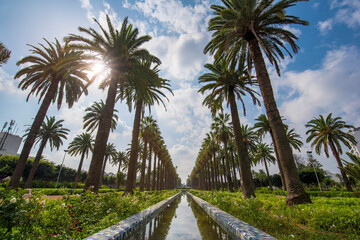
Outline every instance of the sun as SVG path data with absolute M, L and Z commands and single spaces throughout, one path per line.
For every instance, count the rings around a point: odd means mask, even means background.
M 100 83 L 103 79 L 107 77 L 108 75 L 109 70 L 107 65 L 103 62 L 99 61 L 96 61 L 90 65 L 90 68 L 88 74 L 88 78 L 91 79 L 96 75 L 97 75 L 96 78 L 95 82 L 96 82 Z

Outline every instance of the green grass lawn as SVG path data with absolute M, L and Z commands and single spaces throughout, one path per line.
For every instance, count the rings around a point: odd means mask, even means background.
M 197 196 L 238 218 L 279 239 L 360 239 L 360 199 L 352 197 L 311 197 L 313 204 L 294 205 L 290 207 L 285 204 L 285 197 L 273 194 L 256 193 L 257 199 L 252 199 L 244 200 L 241 193 L 237 193 L 200 191 L 194 191 L 190 191 Z

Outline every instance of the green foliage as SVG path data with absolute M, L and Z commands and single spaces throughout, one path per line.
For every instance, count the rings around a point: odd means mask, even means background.
M 175 194 L 177 191 L 157 191 L 140 193 L 136 191 L 134 195 L 122 196 L 122 193 L 113 192 L 101 195 L 88 192 L 71 196 L 67 195 L 62 199 L 48 199 L 43 196 L 44 192 L 36 191 L 29 197 L 25 199 L 21 196 L 27 191 L 8 191 L 2 190 L 0 193 L 1 200 L 0 205 L 0 239 L 48 239 L 53 237 L 57 239 L 82 239 L 101 230 L 113 225 L 126 218 L 151 206 L 158 202 Z M 71 191 L 67 189 L 67 194 Z
M 240 193 L 215 192 L 197 191 L 191 191 L 192 193 L 236 217 L 279 239 L 357 239 L 360 233 L 360 199 L 356 198 L 348 198 L 336 197 L 330 198 L 312 197 L 313 204 L 309 204 L 295 205 L 290 207 L 285 204 L 285 196 L 280 196 L 273 194 L 260 194 L 258 190 L 256 193 L 257 199 L 243 199 Z M 260 189 L 264 192 L 267 189 Z

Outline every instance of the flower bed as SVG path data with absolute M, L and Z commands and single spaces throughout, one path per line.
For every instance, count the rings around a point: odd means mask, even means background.
M 113 192 L 102 195 L 96 194 L 89 192 L 73 196 L 66 196 L 62 199 L 47 199 L 39 193 L 32 194 L 29 198 L 22 198 L 28 192 L 23 190 L 15 191 L 6 191 L 2 190 L 0 193 L 0 239 L 82 239 L 90 235 L 108 227 L 165 199 L 175 194 L 178 191 L 169 191 L 137 192 L 133 195 L 122 196 L 122 193 L 115 193 Z

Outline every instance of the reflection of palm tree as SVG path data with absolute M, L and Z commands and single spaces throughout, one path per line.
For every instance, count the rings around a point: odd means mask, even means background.
M 323 146 L 326 157 L 329 157 L 328 145 L 329 146 L 338 164 L 339 169 L 345 185 L 348 191 L 353 191 L 347 176 L 343 169 L 343 166 L 339 155 L 342 154 L 342 149 L 340 143 L 342 143 L 350 149 L 352 144 L 356 145 L 356 141 L 353 135 L 341 131 L 345 128 L 355 128 L 352 126 L 347 124 L 338 117 L 332 118 L 332 113 L 331 113 L 325 118 L 321 115 L 317 118 L 315 118 L 308 122 L 305 126 L 310 129 L 305 133 L 309 135 L 305 142 L 312 142 L 310 146 L 315 147 L 316 153 L 320 155 L 321 149 Z
M 144 49 L 140 49 L 140 46 L 152 38 L 146 35 L 138 38 L 138 28 L 133 29 L 132 24 L 128 24 L 128 19 L 125 18 L 119 31 L 114 29 L 113 25 L 108 15 L 106 17 L 108 30 L 101 26 L 99 22 L 95 20 L 101 30 L 101 34 L 97 32 L 92 28 L 87 29 L 79 27 L 79 31 L 86 34 L 89 38 L 78 35 L 71 34 L 65 39 L 76 43 L 72 45 L 75 49 L 88 50 L 100 56 L 110 69 L 110 81 L 103 84 L 103 86 L 108 85 L 108 91 L 103 115 L 99 125 L 94 147 L 94 151 L 87 178 L 85 184 L 85 189 L 95 185 L 95 192 L 99 184 L 105 151 L 113 117 L 117 89 L 119 85 L 125 84 L 127 78 L 126 74 L 132 69 L 138 67 L 138 60 L 150 54 Z
M 257 145 L 257 150 L 254 157 L 254 162 L 256 166 L 258 162 L 259 163 L 262 162 L 265 166 L 267 177 L 270 189 L 273 190 L 272 183 L 269 173 L 267 162 L 275 164 L 276 160 L 274 156 L 272 154 L 274 153 L 270 146 L 264 143 L 261 143 Z
M 83 163 L 84 159 L 88 157 L 88 153 L 93 150 L 93 145 L 94 141 L 89 133 L 82 133 L 79 135 L 77 135 L 69 145 L 68 149 L 71 156 L 75 156 L 79 154 L 81 154 L 81 156 L 77 172 L 74 183 L 74 188 L 77 188 L 77 186 L 81 173 Z
M 0 66 L 1 68 L 2 64 L 6 64 L 8 60 L 10 57 L 11 51 L 10 51 L 4 46 L 2 42 L 0 42 Z
M 104 113 L 105 108 L 105 104 L 102 100 L 99 102 L 94 102 L 93 105 L 85 109 L 86 114 L 83 118 L 84 124 L 83 128 L 88 132 L 92 132 L 96 129 L 98 128 L 101 119 Z M 114 112 L 112 117 L 111 126 L 111 131 L 115 130 L 117 124 L 118 118 L 117 114 L 118 110 L 114 109 Z
M 26 183 L 24 188 L 30 188 L 41 158 L 41 156 L 46 145 L 49 142 L 51 150 L 54 148 L 58 149 L 63 144 L 62 139 L 67 139 L 67 135 L 70 130 L 66 128 L 64 128 L 62 124 L 64 120 L 55 121 L 55 117 L 48 118 L 46 115 L 46 121 L 43 122 L 39 131 L 36 142 L 38 143 L 41 142 L 32 167 Z M 29 128 L 25 131 L 27 131 L 27 135 L 31 129 Z
M 49 47 L 40 44 L 41 48 L 30 45 L 33 55 L 28 56 L 20 60 L 17 65 L 25 64 L 27 66 L 18 71 L 14 78 L 19 78 L 23 77 L 19 84 L 19 88 L 25 90 L 32 86 L 27 99 L 28 100 L 31 94 L 39 96 L 39 102 L 43 99 L 24 144 L 13 174 L 9 183 L 9 187 L 13 188 L 17 188 L 25 167 L 26 162 L 50 104 L 57 102 L 57 107 L 59 110 L 64 99 L 70 108 L 83 92 L 87 95 L 86 85 L 89 81 L 86 73 L 84 71 L 88 68 L 87 64 L 82 61 L 83 57 L 82 52 L 69 49 L 67 42 L 63 47 L 57 39 L 55 43 L 51 43 L 45 40 Z
M 279 75 L 280 73 L 278 62 L 280 58 L 284 59 L 283 49 L 291 56 L 288 46 L 296 53 L 299 48 L 296 43 L 297 37 L 284 27 L 290 24 L 308 25 L 308 22 L 302 20 L 298 17 L 286 14 L 286 9 L 296 4 L 299 0 L 260 1 L 254 0 L 243 1 L 241 0 L 222 0 L 225 6 L 211 5 L 215 16 L 209 22 L 209 30 L 214 31 L 213 38 L 207 45 L 204 50 L 205 53 L 209 52 L 215 55 L 216 60 L 226 53 L 228 57 L 227 61 L 235 65 L 241 57 L 238 55 L 246 56 L 249 68 L 254 64 L 258 81 L 265 107 L 273 133 L 279 155 L 279 162 L 283 171 L 287 188 L 287 204 L 298 204 L 312 202 L 304 190 L 296 167 L 292 153 L 274 96 L 269 75 L 265 63 L 262 52 L 266 55 L 270 63 L 274 65 Z

